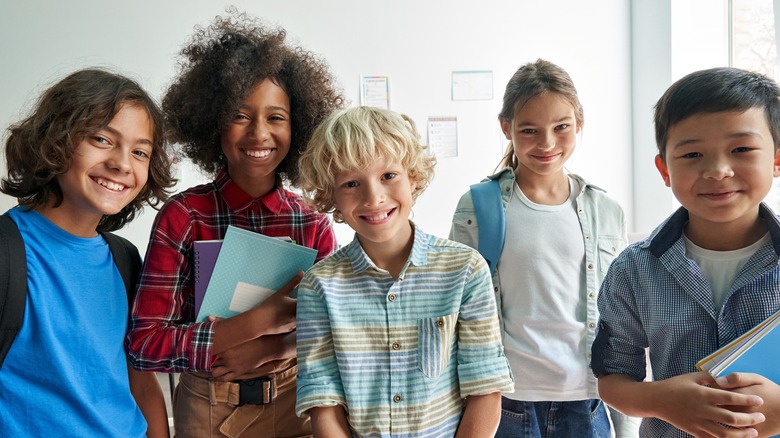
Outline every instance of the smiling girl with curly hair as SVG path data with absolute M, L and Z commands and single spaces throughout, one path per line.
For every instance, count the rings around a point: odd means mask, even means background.
M 144 370 L 183 373 L 174 398 L 174 425 L 177 437 L 230 436 L 296 437 L 311 435 L 309 423 L 296 417 L 294 411 L 297 366 L 295 356 L 295 301 L 288 295 L 297 282 L 297 277 L 261 305 L 228 319 L 198 321 L 194 285 L 193 241 L 223 238 L 229 225 L 276 237 L 284 236 L 318 251 L 317 261 L 328 255 L 335 248 L 335 238 L 328 217 L 311 211 L 299 196 L 285 189 L 284 182 L 298 184 L 297 161 L 317 124 L 334 110 L 341 107 L 344 101 L 326 64 L 311 52 L 287 44 L 285 30 L 265 27 L 251 17 L 233 12 L 227 17 L 218 17 L 208 28 L 197 28 L 192 41 L 181 51 L 180 73 L 163 97 L 163 111 L 169 126 L 169 140 L 181 144 L 185 155 L 215 179 L 210 183 L 193 187 L 171 198 L 156 218 L 134 310 L 128 346 L 133 364 Z M 264 263 L 261 254 L 246 263 Z

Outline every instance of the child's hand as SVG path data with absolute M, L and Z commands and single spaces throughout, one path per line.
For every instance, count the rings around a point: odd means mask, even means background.
M 296 288 L 303 276 L 303 272 L 299 272 L 284 286 L 269 297 L 258 307 L 259 311 L 263 313 L 265 317 L 270 317 L 268 325 L 272 328 L 266 333 L 287 333 L 295 329 L 296 304 L 297 300 L 290 297 L 291 292 Z
M 227 350 L 217 355 L 212 366 L 211 374 L 217 381 L 230 381 L 258 377 L 249 373 L 267 362 L 295 357 L 296 353 L 296 331 L 287 333 L 263 336 L 249 341 Z
M 704 372 L 686 374 L 655 382 L 653 390 L 653 403 L 658 414 L 656 416 L 684 431 L 698 437 L 757 437 L 755 426 L 765 421 L 765 415 L 759 412 L 739 412 L 738 409 L 750 410 L 764 403 L 760 396 L 749 394 L 742 394 L 732 391 L 710 387 L 713 381 L 710 375 Z
M 719 387 L 739 394 L 759 396 L 764 402 L 761 406 L 724 406 L 735 412 L 760 412 L 766 417 L 766 421 L 755 426 L 755 429 L 759 432 L 759 436 L 771 436 L 780 434 L 780 386 L 768 379 L 760 375 L 751 373 L 733 373 L 715 380 Z
M 212 348 L 212 354 L 218 356 L 232 349 L 241 347 L 241 345 L 264 336 L 288 333 L 295 330 L 296 299 L 290 297 L 290 293 L 299 284 L 303 274 L 300 272 L 283 287 L 274 293 L 260 305 L 227 319 L 216 319 L 214 327 L 214 338 Z

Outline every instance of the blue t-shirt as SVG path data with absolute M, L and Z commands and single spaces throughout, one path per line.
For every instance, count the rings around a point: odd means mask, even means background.
M 28 294 L 26 299 L 24 321 L 0 371 L 0 436 L 44 436 L 48 435 L 82 437 L 142 437 L 146 435 L 147 424 L 130 392 L 126 358 L 123 343 L 128 324 L 128 307 L 125 288 L 104 237 L 82 238 L 69 234 L 36 212 L 27 212 L 17 208 L 8 212 L 19 227 L 25 243 L 28 274 Z

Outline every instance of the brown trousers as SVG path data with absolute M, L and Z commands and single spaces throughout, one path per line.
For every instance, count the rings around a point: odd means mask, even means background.
M 173 397 L 173 409 L 175 438 L 207 438 L 228 437 L 307 438 L 312 437 L 309 419 L 298 418 L 295 414 L 297 366 L 293 358 L 289 367 L 276 367 L 281 371 L 269 373 L 269 377 L 273 377 L 276 391 L 275 397 L 272 403 L 263 406 L 251 405 L 236 406 L 238 402 L 238 384 L 231 382 L 218 382 L 191 374 L 182 374 Z

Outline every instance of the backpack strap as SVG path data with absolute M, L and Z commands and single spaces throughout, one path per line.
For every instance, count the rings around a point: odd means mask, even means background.
M 24 243 L 17 225 L 8 214 L 2 214 L 0 218 L 0 369 L 11 346 L 23 323 L 27 291 L 27 274 L 26 257 Z
M 492 179 L 469 186 L 476 215 L 479 232 L 478 250 L 488 263 L 491 275 L 494 273 L 504 245 L 505 231 L 505 213 L 501 197 L 500 185 L 498 179 Z
M 108 245 L 115 263 L 122 277 L 127 294 L 128 304 L 131 310 L 135 295 L 136 287 L 141 271 L 141 259 L 138 250 L 131 242 L 124 238 L 109 232 L 101 232 Z

